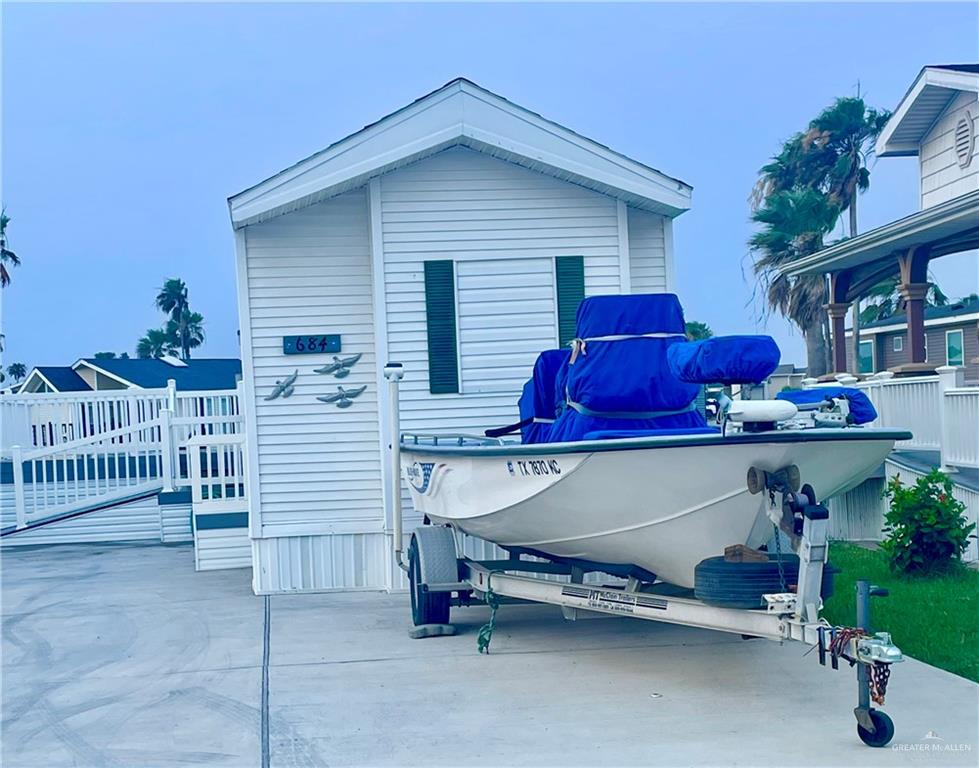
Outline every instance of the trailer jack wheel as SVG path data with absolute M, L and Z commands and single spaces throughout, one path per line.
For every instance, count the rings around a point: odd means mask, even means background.
M 890 742 L 894 734 L 894 725 L 890 717 L 882 711 L 870 708 L 867 712 L 875 730 L 871 731 L 858 722 L 857 731 L 860 738 L 866 745 L 873 747 L 884 747 Z

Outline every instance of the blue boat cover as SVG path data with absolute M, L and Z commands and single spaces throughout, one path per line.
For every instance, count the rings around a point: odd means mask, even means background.
M 556 383 L 558 372 L 570 355 L 570 349 L 558 349 L 542 351 L 536 360 L 532 378 L 525 383 L 522 394 L 518 402 L 521 423 L 531 418 L 531 423 L 524 424 L 521 428 L 522 442 L 527 443 L 536 443 L 545 442 L 547 434 L 556 415 Z
M 830 386 L 832 387 L 816 387 L 805 390 L 788 390 L 777 393 L 776 398 L 789 401 L 799 405 L 817 403 L 830 398 L 842 397 L 848 401 L 852 420 L 854 424 L 862 424 L 874 421 L 878 415 L 873 404 L 864 392 L 856 388 Z
M 672 294 L 640 294 L 589 297 L 580 304 L 577 315 L 577 336 L 572 353 L 558 379 L 566 374 L 563 396 L 567 406 L 559 413 L 546 438 L 548 442 L 581 440 L 589 432 L 604 431 L 703 428 L 706 420 L 691 406 L 699 391 L 699 386 L 678 380 L 667 364 L 667 350 L 673 345 L 686 343 L 683 313 L 677 297 Z
M 672 345 L 668 351 L 667 358 L 670 369 L 682 382 L 713 384 L 749 384 L 763 381 L 776 369 L 780 360 L 780 352 L 774 340 L 768 335 L 738 335 L 715 337 L 699 341 Z

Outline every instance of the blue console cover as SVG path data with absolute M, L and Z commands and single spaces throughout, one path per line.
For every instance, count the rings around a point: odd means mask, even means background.
M 570 349 L 545 350 L 538 357 L 535 363 L 532 378 L 525 383 L 519 402 L 520 422 L 532 419 L 545 421 L 533 421 L 521 427 L 522 442 L 527 443 L 544 443 L 551 426 L 550 422 L 556 418 L 556 382 L 559 371 L 570 356 Z
M 682 382 L 713 384 L 746 384 L 764 381 L 779 366 L 780 352 L 774 340 L 768 335 L 736 335 L 715 337 L 699 341 L 672 345 L 668 351 L 667 359 L 670 369 Z
M 862 424 L 874 421 L 878 415 L 872 402 L 863 391 L 854 388 L 830 386 L 828 387 L 815 387 L 804 390 L 788 390 L 780 392 L 776 395 L 777 399 L 787 400 L 798 405 L 817 403 L 830 398 L 842 397 L 848 401 L 852 420 L 854 424 Z

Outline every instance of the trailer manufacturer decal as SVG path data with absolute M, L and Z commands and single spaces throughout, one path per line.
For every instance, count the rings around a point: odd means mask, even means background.
M 589 607 L 619 613 L 634 613 L 636 607 L 651 608 L 665 610 L 667 606 L 667 601 L 659 598 L 646 595 L 638 595 L 617 590 L 599 589 L 570 585 L 562 588 L 562 596 L 578 598 L 587 601 Z

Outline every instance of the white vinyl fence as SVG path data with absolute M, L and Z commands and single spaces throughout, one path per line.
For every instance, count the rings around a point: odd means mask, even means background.
M 17 529 L 39 521 L 69 515 L 140 495 L 193 484 L 194 458 L 190 451 L 204 449 L 203 440 L 225 441 L 237 451 L 234 459 L 198 467 L 197 483 L 209 479 L 210 466 L 230 473 L 225 479 L 232 483 L 234 473 L 243 472 L 240 458 L 244 439 L 240 407 L 240 390 L 178 392 L 172 381 L 164 389 L 17 395 L 0 397 L 0 458 L 11 461 Z

